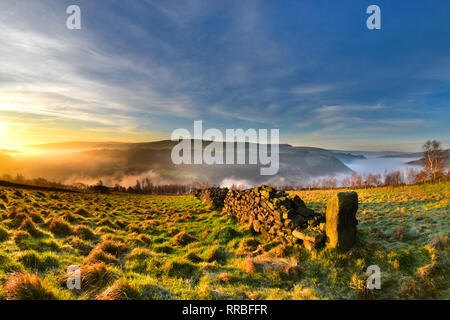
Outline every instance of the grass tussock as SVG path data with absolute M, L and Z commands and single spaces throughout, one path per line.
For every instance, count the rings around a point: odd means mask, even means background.
M 193 242 L 199 241 L 198 240 L 198 239 L 190 235 L 183 231 L 181 232 L 179 232 L 174 238 L 174 244 L 178 246 L 185 246 Z
M 43 284 L 38 275 L 34 274 L 24 273 L 17 273 L 11 275 L 4 286 L 4 290 L 7 300 L 52 300 L 56 299 L 56 296 L 52 290 Z
M 111 287 L 109 287 L 96 297 L 97 300 L 135 300 L 139 298 L 140 293 L 135 283 L 129 280 L 125 279 L 120 279 L 114 283 Z
M 86 264 L 95 264 L 101 262 L 108 264 L 115 264 L 119 263 L 119 261 L 115 256 L 111 254 L 106 252 L 99 247 L 95 247 L 95 248 L 91 250 L 91 251 L 85 260 Z
M 121 276 L 120 271 L 102 262 L 92 264 L 82 266 L 80 271 L 81 277 L 81 292 L 93 291 L 97 291 L 113 283 L 117 279 Z M 61 284 L 66 287 L 67 280 L 75 274 L 69 273 L 64 276 Z
M 73 234 L 73 230 L 70 224 L 61 219 L 57 218 L 52 218 L 48 221 L 46 221 L 46 225 L 47 224 L 50 231 L 57 236 L 68 236 Z
M 26 218 L 26 219 L 22 221 L 22 223 L 19 228 L 19 230 L 22 230 L 28 232 L 31 236 L 39 238 L 44 236 L 44 233 L 36 227 L 36 226 L 30 218 Z
M 98 238 L 98 236 L 94 233 L 92 229 L 87 226 L 83 225 L 78 225 L 74 227 L 73 232 L 76 235 L 82 239 L 87 240 L 94 240 Z

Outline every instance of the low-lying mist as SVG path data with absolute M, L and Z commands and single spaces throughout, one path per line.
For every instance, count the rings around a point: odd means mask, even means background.
M 77 145 L 77 149 L 69 148 L 64 145 L 52 148 L 36 148 L 31 152 L 17 152 L 13 153 L 0 151 L 0 174 L 8 174 L 14 176 L 20 174 L 28 179 L 43 178 L 68 185 L 80 184 L 91 185 L 96 184 L 100 179 L 106 187 L 118 184 L 125 187 L 134 186 L 137 180 L 148 178 L 155 185 L 175 183 L 180 184 L 188 184 L 194 182 L 206 182 L 211 185 L 251 187 L 262 183 L 280 185 L 306 185 L 314 179 L 318 179 L 334 175 L 339 183 L 344 177 L 350 175 L 354 172 L 362 174 L 374 174 L 406 169 L 412 166 L 405 163 L 419 158 L 384 158 L 366 153 L 365 158 L 357 155 L 345 154 L 345 158 L 328 150 L 312 148 L 298 148 L 287 146 L 280 154 L 280 168 L 278 174 L 274 176 L 260 176 L 259 165 L 185 165 L 177 166 L 173 164 L 170 157 L 171 149 L 171 142 L 156 142 L 155 143 L 133 144 L 88 145 L 85 149 Z

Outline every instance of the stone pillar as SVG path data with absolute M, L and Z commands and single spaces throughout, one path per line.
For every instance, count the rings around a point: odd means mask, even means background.
M 327 247 L 345 250 L 351 248 L 356 240 L 356 226 L 357 224 L 356 213 L 358 209 L 358 196 L 356 192 L 341 192 L 328 201 L 326 213 L 326 225 Z

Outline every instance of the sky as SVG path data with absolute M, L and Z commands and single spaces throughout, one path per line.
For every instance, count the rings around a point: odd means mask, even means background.
M 331 1 L 316 0 L 310 1 L 220 1 L 80 0 L 16 0 L 0 1 L 0 148 L 14 148 L 29 144 L 70 141 L 149 141 L 170 138 L 171 132 L 179 127 L 192 130 L 193 120 L 203 120 L 205 128 L 233 129 L 242 128 L 279 128 L 281 142 L 296 145 L 352 150 L 386 150 L 417 151 L 427 139 L 439 139 L 447 149 L 450 145 L 450 19 L 450 0 L 410 1 L 353 0 Z M 82 30 L 68 30 L 66 8 L 74 4 L 81 8 Z M 366 8 L 374 3 L 381 8 L 381 30 L 368 30 Z

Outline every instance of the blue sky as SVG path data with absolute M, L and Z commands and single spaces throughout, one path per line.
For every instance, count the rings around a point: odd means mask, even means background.
M 172 130 L 182 127 L 191 128 L 194 120 L 204 120 L 204 127 L 227 128 L 279 128 L 282 142 L 328 148 L 378 150 L 382 149 L 415 150 L 427 139 L 440 139 L 447 148 L 450 144 L 449 115 L 450 89 L 450 2 L 446 0 L 416 1 L 218 1 L 105 1 L 33 1 L 20 0 L 0 2 L 0 132 L 2 145 L 77 140 L 106 140 L 139 141 L 169 138 Z M 67 5 L 79 4 L 82 14 L 82 30 L 68 30 L 65 25 Z M 382 29 L 371 31 L 366 28 L 366 7 L 376 3 L 381 9 Z

